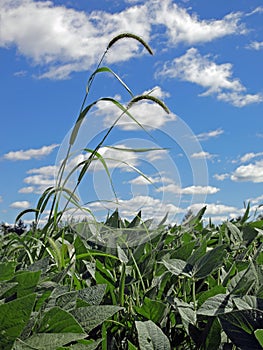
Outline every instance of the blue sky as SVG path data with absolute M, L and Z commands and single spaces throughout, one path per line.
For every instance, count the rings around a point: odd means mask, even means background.
M 263 8 L 261 0 L 195 1 L 187 0 L 105 1 L 66 1 L 0 0 L 0 69 L 1 117 L 2 131 L 0 145 L 1 180 L 0 185 L 0 221 L 12 223 L 19 211 L 35 206 L 40 195 L 46 187 L 54 185 L 54 175 L 67 148 L 69 133 L 75 122 L 84 96 L 87 82 L 109 41 L 119 33 L 128 32 L 141 36 L 155 52 L 152 57 L 135 40 L 127 39 L 117 42 L 108 53 L 103 64 L 111 68 L 130 88 L 135 96 L 149 92 L 164 101 L 170 110 L 168 115 L 157 105 L 144 101 L 133 106 L 129 112 L 145 127 L 145 132 L 129 118 L 123 118 L 100 150 L 107 162 L 121 214 L 129 218 L 142 208 L 144 218 L 154 217 L 159 220 L 168 211 L 171 223 L 178 220 L 191 208 L 194 212 L 207 203 L 207 217 L 220 221 L 243 214 L 244 203 L 251 202 L 252 214 L 263 201 L 262 185 L 263 179 L 263 98 L 262 75 L 263 49 Z M 82 151 L 85 147 L 93 148 L 120 113 L 111 103 L 100 102 L 89 113 L 73 148 L 69 166 L 87 158 L 88 154 Z M 117 205 L 111 185 L 99 162 L 95 162 L 77 192 L 81 204 L 85 203 L 99 218 Z M 100 73 L 95 78 L 87 103 L 102 97 L 112 97 L 124 104 L 128 103 L 131 97 L 123 87 L 109 73 Z M 130 152 L 137 148 L 153 149 L 147 152 Z M 72 189 L 76 176 L 67 183 Z M 143 173 L 151 181 L 146 181 Z M 28 215 L 26 222 L 32 221 Z

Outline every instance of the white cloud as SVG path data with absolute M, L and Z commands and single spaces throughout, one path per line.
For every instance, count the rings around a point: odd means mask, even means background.
M 34 192 L 35 188 L 31 186 L 27 186 L 29 187 L 24 187 L 22 188 L 17 192 L 25 194 L 32 193 Z
M 242 107 L 252 103 L 258 103 L 263 101 L 263 94 L 245 94 L 246 89 L 237 78 L 232 78 L 232 64 L 228 63 L 221 64 L 219 65 L 212 61 L 209 55 L 203 56 L 200 54 L 196 48 L 191 48 L 182 56 L 174 59 L 173 61 L 165 63 L 162 69 L 157 75 L 172 78 L 178 78 L 182 80 L 197 84 L 205 88 L 206 90 L 201 96 L 215 95 L 218 100 L 222 100 L 230 103 L 237 107 Z
M 11 208 L 16 209 L 26 209 L 30 207 L 30 203 L 27 201 L 17 201 L 10 204 L 10 206 Z
M 162 127 L 167 122 L 176 120 L 176 115 L 170 112 L 169 114 L 161 107 L 156 103 L 145 100 L 141 100 L 133 105 L 128 111 L 137 122 L 145 127 L 157 129 Z M 120 110 L 113 104 L 109 102 L 109 103 L 103 101 L 103 102 L 96 104 L 97 108 L 95 113 L 98 117 L 102 116 L 104 119 L 104 126 L 109 127 L 118 118 L 120 114 Z M 136 130 L 141 128 L 136 122 L 127 115 L 123 115 L 117 125 L 124 130 Z M 159 98 L 163 98 L 167 96 L 167 93 L 157 86 L 153 89 L 153 93 L 151 95 Z M 142 94 L 148 94 L 151 90 L 146 91 Z
M 101 11 L 94 11 L 89 13 L 55 5 L 50 1 L 20 0 L 16 1 L 2 0 L 1 5 L 1 31 L 0 46 L 5 47 L 16 45 L 20 53 L 27 57 L 31 58 L 35 63 L 48 66 L 48 71 L 41 76 L 43 77 L 59 79 L 67 78 L 72 71 L 80 71 L 89 69 L 98 59 L 102 52 L 107 46 L 108 42 L 116 35 L 122 32 L 134 32 L 141 36 L 148 42 L 151 25 L 146 19 L 147 15 L 146 6 L 137 6 L 131 7 L 119 13 L 109 13 Z M 129 40 L 123 40 L 121 45 L 117 44 L 118 49 L 111 52 L 107 59 L 112 62 L 116 62 L 125 61 L 140 52 L 138 49 L 140 45 L 137 42 Z
M 251 153 L 247 153 L 240 158 L 240 161 L 243 163 L 248 161 L 252 159 L 263 155 L 263 152 L 253 153 L 255 152 L 249 152 Z
M 186 9 L 180 7 L 175 3 L 170 0 L 163 0 L 161 1 L 150 1 L 149 4 L 153 13 L 154 19 L 153 23 L 165 26 L 170 42 L 170 43 L 177 44 L 181 42 L 187 43 L 191 45 L 198 43 L 208 42 L 227 35 L 240 34 L 244 34 L 246 31 L 244 26 L 239 24 L 239 22 L 242 17 L 242 13 L 231 13 L 227 15 L 222 19 L 218 20 L 201 20 L 194 14 L 189 14 Z
M 1 195 L 0 197 L 0 202 L 4 201 L 3 200 L 3 197 Z
M 147 176 L 147 178 L 141 175 L 138 176 L 129 181 L 130 184 L 135 185 L 147 185 L 157 183 L 161 182 L 160 181 L 160 179 L 154 178 L 150 176 Z
M 220 127 L 219 129 L 208 131 L 210 132 L 204 132 L 197 135 L 196 136 L 199 141 L 203 141 L 207 140 L 211 138 L 214 138 L 224 133 L 224 132 Z
M 257 183 L 263 182 L 263 161 L 261 160 L 257 161 L 253 164 L 244 165 L 240 166 L 235 170 L 231 176 L 231 180 L 238 182 L 240 182 L 247 181 Z
M 141 175 L 140 175 L 127 182 L 134 185 L 148 185 L 152 183 L 152 184 L 161 183 L 169 183 L 173 182 L 173 180 L 169 178 L 164 176 L 154 177 L 151 176 L 147 176 L 147 178 Z
M 208 195 L 209 194 L 213 194 L 217 193 L 220 189 L 215 187 L 209 186 L 197 186 L 195 185 L 183 188 L 180 187 L 180 186 L 173 184 L 169 184 L 167 185 L 157 189 L 157 192 L 169 192 L 177 194 L 193 195 L 202 194 Z
M 242 107 L 246 106 L 250 104 L 257 103 L 261 103 L 263 100 L 263 96 L 261 93 L 255 94 L 241 94 L 236 92 L 228 93 L 219 93 L 217 97 L 218 99 L 223 101 L 228 102 L 232 104 L 237 107 Z
M 47 188 L 53 186 L 55 186 L 55 179 L 57 172 L 58 168 L 57 167 L 52 165 L 53 166 L 46 166 L 38 168 L 31 169 L 27 171 L 27 174 L 34 174 L 31 176 L 27 176 L 29 177 L 24 178 L 24 183 L 25 183 L 29 186 L 23 188 L 18 192 L 23 193 L 34 193 L 41 194 Z
M 215 203 L 210 204 L 196 203 L 197 204 L 193 204 L 188 208 L 196 212 L 198 211 L 205 206 L 207 207 L 205 212 L 206 216 L 213 215 L 230 214 L 237 215 L 238 212 L 241 212 L 235 207 L 222 204 L 213 204 Z
M 171 213 L 173 215 L 184 212 L 184 210 L 178 207 L 171 203 L 164 203 L 159 199 L 148 196 L 136 196 L 128 200 L 118 199 L 118 204 L 114 202 L 110 203 L 107 203 L 107 209 L 114 210 L 118 207 L 121 214 L 121 217 L 125 217 L 130 218 L 137 214 L 139 210 L 142 210 L 143 217 L 148 218 L 153 218 L 156 220 L 160 220 L 164 217 L 167 212 Z M 97 210 L 105 209 L 104 203 L 99 202 L 95 202 L 90 204 L 90 206 L 94 211 Z
M 196 159 L 212 159 L 216 156 L 215 155 L 208 153 L 210 152 L 200 151 L 202 152 L 198 152 L 191 154 L 191 156 L 189 157 Z
M 115 13 L 100 11 L 95 11 L 88 13 L 63 6 L 56 5 L 50 1 L 16 0 L 17 1 L 2 0 L 0 5 L 1 13 L 1 29 L 0 46 L 7 48 L 15 45 L 19 53 L 29 58 L 36 64 L 44 66 L 47 70 L 40 76 L 53 79 L 65 79 L 73 72 L 86 70 L 96 63 L 110 40 L 119 33 L 132 32 L 144 38 L 148 42 L 154 27 L 162 25 L 166 30 L 165 34 L 172 45 L 181 42 L 189 44 L 208 42 L 227 35 L 241 34 L 245 32 L 244 26 L 239 23 L 242 17 L 242 13 L 231 13 L 219 20 L 200 20 L 195 14 L 191 14 L 170 0 L 157 1 L 153 0 L 144 1 L 141 5 L 137 1 L 129 0 L 131 5 L 122 11 Z M 140 45 L 133 40 L 124 40 L 115 45 L 114 49 L 110 51 L 107 57 L 108 62 L 119 62 L 128 60 L 141 52 Z
M 224 174 L 216 174 L 213 176 L 216 180 L 221 181 L 222 181 L 230 177 L 231 176 L 227 173 L 222 173 Z
M 5 159 L 15 161 L 20 160 L 24 160 L 39 159 L 50 154 L 53 150 L 59 146 L 58 144 L 53 144 L 49 146 L 44 146 L 38 149 L 31 149 L 27 150 L 13 151 L 9 152 L 2 157 Z
M 253 198 L 248 199 L 248 202 L 251 202 L 253 204 L 262 204 L 263 199 L 263 195 L 260 195 L 260 196 Z
M 250 43 L 247 47 L 249 49 L 257 50 L 258 51 L 262 49 L 263 49 L 263 41 L 254 41 Z
M 168 150 L 164 150 L 166 149 L 162 150 L 158 150 L 150 151 L 146 154 L 147 161 L 148 160 L 151 162 L 153 162 L 159 159 L 164 159 L 164 157 L 168 157 Z

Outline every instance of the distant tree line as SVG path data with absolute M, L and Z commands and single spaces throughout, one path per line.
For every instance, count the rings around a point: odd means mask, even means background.
M 0 232 L 4 234 L 12 233 L 16 233 L 18 235 L 22 235 L 27 229 L 27 225 L 20 219 L 16 224 L 12 225 L 5 223 L 2 222 L 0 225 Z

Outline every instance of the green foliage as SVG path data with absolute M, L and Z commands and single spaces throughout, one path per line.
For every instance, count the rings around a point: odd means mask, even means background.
M 131 221 L 121 219 L 117 210 L 103 223 L 98 223 L 107 237 L 109 231 L 116 237 L 115 244 L 109 247 L 96 244 L 83 234 L 79 223 L 74 231 L 71 226 L 60 227 L 45 249 L 41 260 L 33 249 L 41 249 L 40 241 L 43 231 L 35 230 L 33 244 L 31 231 L 23 234 L 18 238 L 31 248 L 31 255 L 34 259 L 33 264 L 24 250 L 24 245 L 17 246 L 13 234 L 1 237 L 2 252 L 0 264 L 1 276 L 0 286 L 1 344 L 3 349 L 131 349 L 198 349 L 202 350 L 221 349 L 225 346 L 242 349 L 262 349 L 263 309 L 263 273 L 262 262 L 257 259 L 262 242 L 260 231 L 247 241 L 247 232 L 260 225 L 259 221 L 247 222 L 226 222 L 216 227 L 211 224 L 204 226 L 202 216 L 193 217 L 179 225 L 168 227 L 163 223 L 152 227 L 142 221 L 140 213 Z M 143 240 L 138 246 L 128 246 L 131 232 L 137 233 L 147 229 L 150 237 L 148 241 Z M 239 232 L 238 236 L 232 237 L 231 232 Z

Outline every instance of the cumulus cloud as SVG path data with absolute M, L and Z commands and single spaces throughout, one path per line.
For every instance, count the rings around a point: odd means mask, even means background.
M 17 151 L 12 151 L 7 153 L 2 157 L 5 159 L 13 161 L 24 160 L 39 159 L 44 157 L 50 154 L 53 150 L 59 146 L 58 144 L 53 144 L 49 146 L 44 146 L 38 149 L 21 150 Z
M 196 136 L 199 141 L 203 141 L 208 140 L 211 138 L 213 138 L 217 137 L 225 132 L 220 128 L 219 129 L 208 131 L 210 132 L 204 132 L 197 135 Z
M 0 202 L 4 201 L 3 200 L 2 196 L 0 194 Z
M 87 13 L 62 6 L 56 6 L 50 1 L 44 1 L 22 0 L 15 1 L 3 0 L 1 3 L 1 31 L 0 46 L 5 47 L 16 45 L 19 52 L 25 56 L 30 58 L 37 64 L 46 66 L 48 69 L 41 77 L 60 79 L 67 78 L 72 71 L 80 71 L 89 69 L 98 59 L 102 52 L 107 46 L 109 40 L 119 33 L 132 31 L 143 37 L 148 42 L 151 24 L 145 20 L 147 14 L 145 6 L 131 7 L 119 13 L 108 13 L 104 11 L 95 11 Z M 117 44 L 118 50 L 112 51 L 108 57 L 108 61 L 115 62 L 125 61 L 140 52 L 138 42 L 123 40 L 121 45 Z
M 164 26 L 166 37 L 170 44 L 175 45 L 181 42 L 188 44 L 196 44 L 211 41 L 229 35 L 242 34 L 246 31 L 244 25 L 240 24 L 242 13 L 231 13 L 220 19 L 203 20 L 169 0 L 158 1 L 154 0 L 145 1 L 141 4 L 136 1 L 129 0 L 130 5 L 122 11 L 115 13 L 103 11 L 94 11 L 87 13 L 63 6 L 56 5 L 50 1 L 16 0 L 18 1 L 2 0 L 0 5 L 1 13 L 1 29 L 0 46 L 7 48 L 15 45 L 18 52 L 31 60 L 35 63 L 46 68 L 41 77 L 56 79 L 65 79 L 73 72 L 81 71 L 89 69 L 97 62 L 108 42 L 116 35 L 123 32 L 132 32 L 141 36 L 148 42 L 155 26 Z M 117 62 L 126 61 L 142 52 L 138 43 L 130 40 L 125 40 L 116 44 L 115 48 L 107 56 L 108 62 Z
M 135 121 L 128 116 L 124 114 L 117 125 L 124 130 L 134 130 L 141 129 L 140 124 L 147 128 L 151 128 L 156 129 L 161 128 L 165 124 L 170 121 L 176 120 L 176 115 L 170 112 L 169 114 L 161 107 L 156 103 L 145 100 L 142 100 L 132 105 L 129 111 L 133 118 L 137 119 Z M 97 104 L 97 108 L 95 114 L 98 117 L 104 117 L 104 126 L 107 127 L 111 126 L 115 120 L 120 116 L 120 110 L 112 103 L 103 101 Z M 150 94 L 153 96 L 162 99 L 169 95 L 158 86 L 150 90 L 143 92 L 143 94 L 149 94 L 150 91 L 154 91 Z
M 202 194 L 208 195 L 209 194 L 213 194 L 217 193 L 220 189 L 215 187 L 209 186 L 199 186 L 195 185 L 187 187 L 182 188 L 179 186 L 175 184 L 169 184 L 167 185 L 162 187 L 158 189 L 157 188 L 157 192 L 169 192 L 177 194 L 193 195 Z
M 189 157 L 196 159 L 212 159 L 216 156 L 215 155 L 208 153 L 210 152 L 200 151 L 202 152 L 198 152 L 191 154 L 191 156 Z
M 250 181 L 248 182 L 258 183 L 263 182 L 263 161 L 261 160 L 257 161 L 253 164 L 243 165 L 238 167 L 233 173 L 230 178 L 234 181 L 239 182 Z
M 27 174 L 31 174 L 25 178 L 24 179 L 24 184 L 25 182 L 28 186 L 23 188 L 18 191 L 21 193 L 34 193 L 41 194 L 47 188 L 55 185 L 55 178 L 58 170 L 57 166 L 49 165 L 51 166 L 46 166 L 38 168 L 34 168 L 27 171 Z
M 258 51 L 262 49 L 263 49 L 263 41 L 254 41 L 250 43 L 247 47 L 249 49 L 255 50 Z
M 12 208 L 15 209 L 26 209 L 30 207 L 30 203 L 27 201 L 16 201 L 10 204 L 11 209 Z
M 173 180 L 167 177 L 163 176 L 156 177 L 150 176 L 145 177 L 141 175 L 138 176 L 129 181 L 130 184 L 137 185 L 143 185 L 148 184 L 148 186 L 151 182 L 153 184 L 162 183 L 169 183 L 173 182 Z
M 139 195 L 127 200 L 121 199 L 118 200 L 118 203 L 114 202 L 111 203 L 107 202 L 107 209 L 114 210 L 118 207 L 122 217 L 130 218 L 137 214 L 139 210 L 142 210 L 143 217 L 149 218 L 153 218 L 157 220 L 161 220 L 168 212 L 173 215 L 184 212 L 182 211 L 184 210 L 180 208 L 171 203 L 165 203 L 158 198 L 154 198 L 150 196 L 141 196 Z M 91 210 L 98 210 L 105 209 L 103 203 L 99 202 L 95 202 L 90 204 Z
M 224 174 L 216 174 L 213 176 L 216 180 L 221 181 L 222 181 L 230 177 L 231 176 L 227 173 L 222 173 Z
M 230 103 L 237 107 L 243 107 L 252 103 L 258 103 L 263 101 L 263 94 L 246 94 L 246 88 L 238 79 L 233 77 L 232 64 L 228 63 L 220 64 L 216 64 L 209 55 L 202 56 L 196 48 L 189 48 L 185 54 L 171 61 L 164 64 L 163 68 L 159 71 L 157 75 L 172 78 L 176 78 L 199 85 L 206 89 L 204 93 L 201 94 L 201 96 L 215 95 L 218 100 L 222 100 Z
M 196 203 L 197 204 L 193 204 L 188 208 L 190 209 L 194 212 L 196 212 L 198 211 L 205 206 L 206 206 L 206 209 L 205 214 L 208 215 L 213 215 L 232 214 L 235 216 L 240 212 L 237 207 L 220 204 L 216 204 L 212 203 L 210 204 Z
M 34 192 L 35 188 L 32 186 L 26 186 L 28 187 L 24 187 L 18 190 L 20 191 L 17 192 L 25 194 L 32 193 Z
M 178 44 L 180 41 L 191 45 L 194 44 L 212 41 L 221 37 L 232 34 L 244 34 L 246 31 L 245 26 L 239 23 L 242 17 L 242 13 L 231 13 L 219 20 L 200 20 L 197 15 L 188 13 L 186 9 L 180 7 L 175 3 L 169 0 L 163 0 L 161 1 L 150 1 L 151 9 L 154 19 L 154 23 L 163 25 L 166 28 L 170 43 L 174 44 Z
M 253 153 L 255 152 L 249 152 L 251 153 L 247 153 L 243 155 L 240 159 L 241 162 L 244 163 L 251 160 L 251 159 L 261 156 L 263 156 L 263 152 Z

